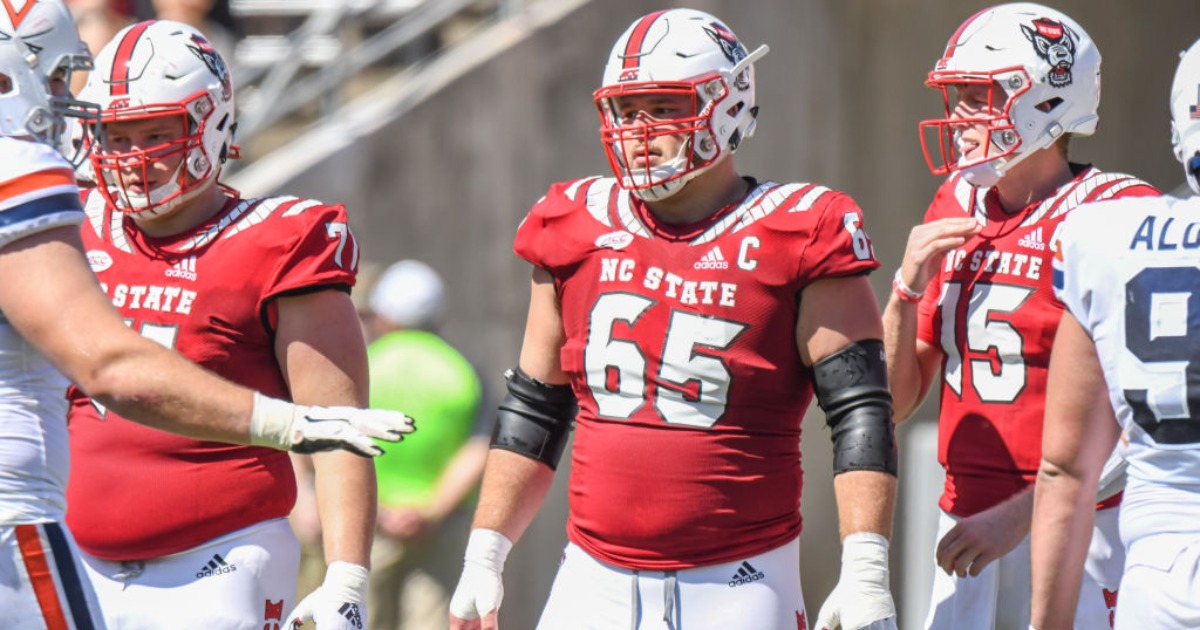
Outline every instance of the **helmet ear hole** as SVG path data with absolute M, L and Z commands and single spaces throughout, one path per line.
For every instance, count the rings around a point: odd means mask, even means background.
M 1040 112 L 1049 113 L 1059 106 L 1064 102 L 1062 98 L 1058 97 L 1053 97 L 1038 104 L 1036 107 Z

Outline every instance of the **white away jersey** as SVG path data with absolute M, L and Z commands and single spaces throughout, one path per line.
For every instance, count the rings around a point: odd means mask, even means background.
M 1145 534 L 1193 527 L 1200 518 L 1200 196 L 1183 199 L 1167 196 L 1112 201 L 1079 207 L 1064 223 L 1059 257 L 1054 262 L 1055 292 L 1095 341 L 1116 415 L 1128 440 L 1129 481 L 1122 509 L 1122 537 L 1127 543 Z
M 66 379 L 25 341 L 0 313 L 0 526 L 62 520 L 65 509 L 64 493 L 69 467 L 66 419 Z M 52 228 L 80 224 L 83 216 L 72 169 L 50 146 L 0 136 L 0 249 L 21 238 Z

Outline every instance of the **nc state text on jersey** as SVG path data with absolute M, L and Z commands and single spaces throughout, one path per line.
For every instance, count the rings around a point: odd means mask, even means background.
M 113 305 L 118 308 L 143 309 L 172 313 L 189 314 L 197 294 L 193 291 L 171 286 L 143 285 L 128 285 L 121 283 L 114 285 L 110 293 L 107 283 L 101 283 L 102 290 L 109 295 Z
M 652 291 L 659 291 L 666 297 L 685 305 L 703 304 L 708 305 L 716 304 L 723 307 L 734 307 L 737 284 L 712 280 L 695 281 L 687 279 L 656 266 L 649 266 L 640 278 L 643 286 Z M 634 282 L 637 270 L 635 260 L 627 258 L 602 258 L 599 282 Z
M 1004 274 L 1036 280 L 1040 279 L 1040 274 L 1043 263 L 1043 256 L 987 249 L 974 250 L 971 254 L 969 262 L 966 260 L 967 250 L 955 249 L 947 253 L 945 259 L 945 271 L 950 272 L 963 270 L 965 264 L 969 265 L 969 271 L 982 271 L 988 273 Z

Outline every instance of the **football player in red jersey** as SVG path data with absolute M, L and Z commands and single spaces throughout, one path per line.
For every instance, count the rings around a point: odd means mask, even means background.
M 525 339 L 498 417 L 462 576 L 451 603 L 451 628 L 497 628 L 505 558 L 542 504 L 574 422 L 568 546 L 538 627 L 544 630 L 633 627 L 791 630 L 808 622 L 799 573 L 801 420 L 815 395 L 826 413 L 835 444 L 835 487 L 844 546 L 841 581 L 819 616 L 819 627 L 895 628 L 895 610 L 888 587 L 888 548 L 896 481 L 896 460 L 878 306 L 866 275 L 877 266 L 859 208 L 849 196 L 819 185 L 760 181 L 737 173 L 732 154 L 755 129 L 754 66 L 767 47 L 750 52 L 718 18 L 695 10 L 676 9 L 639 17 L 615 43 L 595 98 L 601 118 L 601 139 L 616 177 L 592 177 L 556 184 L 535 204 L 516 233 L 515 252 L 534 266 Z
M 71 164 L 55 148 L 77 156 L 76 147 L 60 141 L 69 118 L 95 119 L 95 105 L 73 100 L 66 89 L 74 72 L 91 68 L 91 59 L 62 0 L 29 0 L 16 11 L 0 11 L 0 310 L 0 540 L 0 582 L 3 586 L 0 628 L 105 628 L 72 535 L 64 525 L 69 461 L 66 390 L 68 377 L 108 407 L 134 420 L 197 438 L 310 452 L 335 447 L 351 448 L 366 456 L 380 452 L 365 433 L 396 440 L 411 427 L 408 420 L 398 413 L 303 407 L 266 397 L 219 378 L 128 328 L 97 284 L 82 251 L 78 225 L 84 218 Z
M 926 212 L 924 223 L 913 228 L 884 313 L 889 374 L 898 420 L 909 418 L 941 376 L 938 457 L 946 472 L 935 558 L 938 566 L 926 628 L 1027 628 L 1030 608 L 1030 563 L 1028 541 L 1032 509 L 1032 487 L 1040 459 L 1045 388 L 1050 349 L 1064 307 L 1053 295 L 1050 261 L 1058 245 L 1058 227 L 1068 212 L 1084 202 L 1159 193 L 1141 180 L 1068 160 L 1070 136 L 1095 132 L 1100 92 L 1100 53 L 1081 25 L 1058 11 L 1032 3 L 997 5 L 973 15 L 954 33 L 926 83 L 944 95 L 945 118 L 921 122 L 926 155 L 934 174 L 948 175 Z M 1080 602 L 1079 628 L 1109 627 L 1110 600 L 1119 583 L 1123 556 L 1117 534 L 1116 485 L 1100 497 L 1089 574 Z
M 86 196 L 82 239 L 102 288 L 135 331 L 232 380 L 299 403 L 359 405 L 367 400 L 367 378 L 364 342 L 349 294 L 357 270 L 358 250 L 343 207 L 295 197 L 245 198 L 217 181 L 223 164 L 233 153 L 234 101 L 228 67 L 200 32 L 179 22 L 149 21 L 126 27 L 100 52 L 82 97 L 101 104 L 100 140 L 89 159 L 97 186 Z M 286 518 L 295 501 L 297 485 L 286 453 L 182 438 L 129 423 L 76 389 L 71 394 L 70 428 L 74 466 L 68 490 L 68 523 L 75 531 L 104 616 L 111 627 L 184 628 L 271 628 L 314 619 L 323 628 L 361 628 L 376 502 L 372 461 L 337 452 L 313 457 L 328 568 L 323 585 L 298 605 L 294 600 L 299 547 Z

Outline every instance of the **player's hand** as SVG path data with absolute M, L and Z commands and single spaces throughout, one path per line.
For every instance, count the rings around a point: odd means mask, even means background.
M 335 561 L 329 565 L 323 584 L 302 600 L 286 617 L 288 630 L 294 630 L 311 621 L 321 630 L 360 630 L 366 627 L 367 614 L 365 604 L 368 575 L 367 568 L 349 562 Z
M 413 420 L 398 411 L 338 407 L 301 406 L 255 393 L 250 430 L 251 444 L 306 454 L 341 449 L 366 457 L 375 457 L 385 452 L 371 438 L 397 442 L 414 430 Z
M 981 512 L 962 519 L 939 541 L 936 553 L 937 564 L 948 575 L 954 574 L 959 577 L 978 576 L 987 565 L 1016 548 L 1030 531 L 1032 515 L 1032 491 L 1027 489 L 1028 497 L 1024 493 Z
M 900 270 L 901 278 L 907 287 L 921 294 L 938 271 L 937 266 L 943 259 L 943 254 L 952 249 L 961 245 L 970 237 L 981 231 L 983 226 L 972 217 L 941 219 L 915 226 L 910 232 L 905 253 Z
M 819 611 L 815 628 L 821 630 L 896 630 L 896 609 L 889 589 L 888 550 L 888 540 L 881 535 L 867 532 L 849 534 L 843 542 L 842 565 L 839 582 Z
M 473 529 L 470 535 L 464 558 L 464 568 L 457 587 L 452 597 L 449 609 L 451 630 L 498 630 L 498 611 L 503 599 L 503 590 L 502 576 L 503 566 L 512 544 L 505 536 L 496 531 L 485 529 Z

